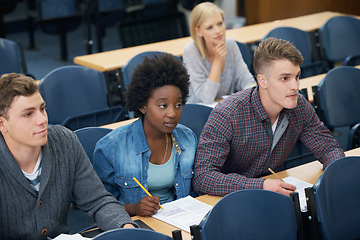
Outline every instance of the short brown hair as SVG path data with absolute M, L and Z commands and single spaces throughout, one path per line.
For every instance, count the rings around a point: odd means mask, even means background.
M 294 45 L 287 41 L 286 40 L 269 37 L 261 42 L 254 52 L 254 58 L 253 65 L 256 75 L 261 73 L 268 64 L 273 61 L 278 60 L 284 59 L 288 60 L 294 64 L 300 66 L 303 62 L 303 58 L 300 52 L 296 49 Z
M 220 13 L 221 16 L 224 21 L 224 13 L 222 9 L 215 4 L 210 2 L 204 2 L 199 4 L 192 10 L 192 11 L 190 15 L 190 33 L 195 44 L 198 48 L 204 60 L 206 56 L 206 49 L 204 39 L 196 34 L 195 27 L 200 27 L 208 18 L 212 16 L 216 13 Z
M 11 73 L 7 74 L 3 74 L 0 79 L 0 116 L 7 118 L 7 111 L 16 96 L 30 96 L 39 91 L 38 86 L 33 78 L 25 76 L 25 75 L 17 73 Z

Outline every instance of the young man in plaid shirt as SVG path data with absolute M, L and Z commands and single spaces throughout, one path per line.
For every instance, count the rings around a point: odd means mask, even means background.
M 193 181 L 194 190 L 202 194 L 219 195 L 223 196 L 232 192 L 243 189 L 265 189 L 288 195 L 295 190 L 295 186 L 285 183 L 278 179 L 264 179 L 259 177 L 269 174 L 268 168 L 278 170 L 291 152 L 298 139 L 299 139 L 310 149 L 325 168 L 333 161 L 345 156 L 337 141 L 331 136 L 329 131 L 319 119 L 310 103 L 302 96 L 298 94 L 299 86 L 300 66 L 303 61 L 302 55 L 293 45 L 286 41 L 274 38 L 268 38 L 259 45 L 254 54 L 254 69 L 257 76 L 258 86 L 238 92 L 222 101 L 212 111 L 200 137 L 194 166 L 195 174 Z

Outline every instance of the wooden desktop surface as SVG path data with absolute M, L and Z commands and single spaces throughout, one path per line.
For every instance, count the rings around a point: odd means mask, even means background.
M 170 53 L 181 57 L 183 52 L 184 46 L 191 41 L 191 37 L 186 37 L 160 42 L 148 44 L 126 48 L 93 54 L 74 57 L 74 63 L 80 65 L 84 66 L 103 72 L 116 70 L 124 66 L 131 58 L 139 53 L 146 51 L 161 51 Z M 298 28 L 308 32 L 319 28 L 329 19 L 333 17 L 346 14 L 327 11 L 323 12 L 292 18 L 257 24 L 227 30 L 227 37 L 245 43 L 253 43 L 259 41 L 271 30 L 276 27 L 285 26 Z
M 323 172 L 322 165 L 319 161 L 314 161 L 309 163 L 285 170 L 281 172 L 277 173 L 281 178 L 284 178 L 290 176 L 294 177 L 312 184 L 314 184 L 318 178 Z M 136 216 L 132 219 L 140 219 L 156 231 L 167 235 L 172 237 L 172 231 L 179 229 L 175 227 L 159 220 L 151 217 L 142 217 Z M 196 198 L 198 200 L 213 206 L 222 198 L 218 196 L 203 195 Z M 346 156 L 360 156 L 360 148 L 349 150 L 349 151 L 345 152 Z M 182 236 L 184 240 L 191 240 L 191 235 L 183 230 L 182 232 Z M 270 175 L 265 178 L 277 178 L 273 175 Z
M 131 123 L 137 120 L 139 118 L 134 118 L 126 120 L 113 123 L 101 126 L 101 127 L 105 128 L 109 128 L 114 130 L 115 129 L 121 126 L 123 126 Z

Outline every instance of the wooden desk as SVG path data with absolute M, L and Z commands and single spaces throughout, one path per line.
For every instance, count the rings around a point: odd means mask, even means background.
M 180 57 L 182 56 L 183 50 L 185 45 L 192 40 L 191 37 L 185 37 L 172 40 L 143 45 L 121 49 L 87 55 L 79 56 L 74 58 L 74 63 L 80 65 L 84 66 L 103 72 L 116 70 L 122 67 L 134 56 L 139 53 L 146 51 L 164 51 Z M 252 43 L 260 41 L 269 31 L 276 27 L 285 26 L 298 28 L 307 31 L 312 31 L 319 28 L 329 19 L 333 17 L 346 14 L 334 12 L 329 12 L 322 12 L 298 17 L 247 26 L 239 28 L 227 30 L 227 37 L 232 38 L 235 40 L 245 43 Z
M 317 86 L 326 75 L 326 73 L 325 73 L 323 74 L 322 74 L 305 78 L 299 80 L 299 89 L 306 89 L 309 102 L 313 104 L 314 100 L 312 88 L 313 86 Z
M 312 184 L 314 184 L 318 178 L 323 172 L 322 165 L 319 161 L 314 161 L 309 163 L 289 169 L 285 170 L 276 174 L 283 178 L 290 176 L 294 177 Z M 172 236 L 172 231 L 179 229 L 157 219 L 150 217 L 139 217 L 137 216 L 132 219 L 140 219 L 156 231 L 167 235 Z M 198 200 L 213 206 L 222 198 L 219 196 L 201 195 L 203 196 L 197 197 Z M 358 148 L 345 152 L 346 156 L 360 156 L 360 148 Z M 182 236 L 184 240 L 191 240 L 191 235 L 183 230 L 182 232 Z M 273 174 L 266 177 L 269 178 L 277 178 Z
M 287 19 L 279 20 L 257 24 L 246 26 L 240 28 L 232 29 L 227 30 L 227 36 L 241 42 L 246 43 L 251 43 L 259 41 L 269 32 L 273 29 L 279 27 L 292 27 L 300 29 L 308 32 L 313 31 L 320 28 L 327 20 L 333 17 L 337 16 L 346 15 L 341 13 L 335 12 L 327 11 L 323 12 L 296 17 Z
M 312 87 L 315 86 L 317 86 L 326 75 L 326 73 L 302 79 L 299 80 L 299 88 L 302 89 L 307 89 L 307 93 L 309 102 L 313 103 L 314 100 L 313 95 Z M 360 65 L 359 65 L 355 67 L 360 69 Z
M 137 120 L 139 118 L 134 118 L 126 120 L 113 123 L 101 126 L 101 127 L 105 128 L 109 128 L 114 130 L 115 129 L 121 126 L 123 126 L 131 123 Z

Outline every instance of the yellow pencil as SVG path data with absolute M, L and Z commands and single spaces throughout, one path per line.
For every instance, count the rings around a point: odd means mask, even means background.
M 81 234 L 93 231 L 98 230 L 100 229 L 97 227 L 87 230 L 81 232 Z
M 148 189 L 145 189 L 141 183 L 134 177 L 133 176 L 134 181 L 146 192 L 148 196 L 153 196 L 146 190 Z M 163 208 L 159 203 L 160 208 L 163 209 Z
M 281 177 L 277 174 L 270 168 L 268 168 L 269 171 L 282 181 L 284 182 Z

